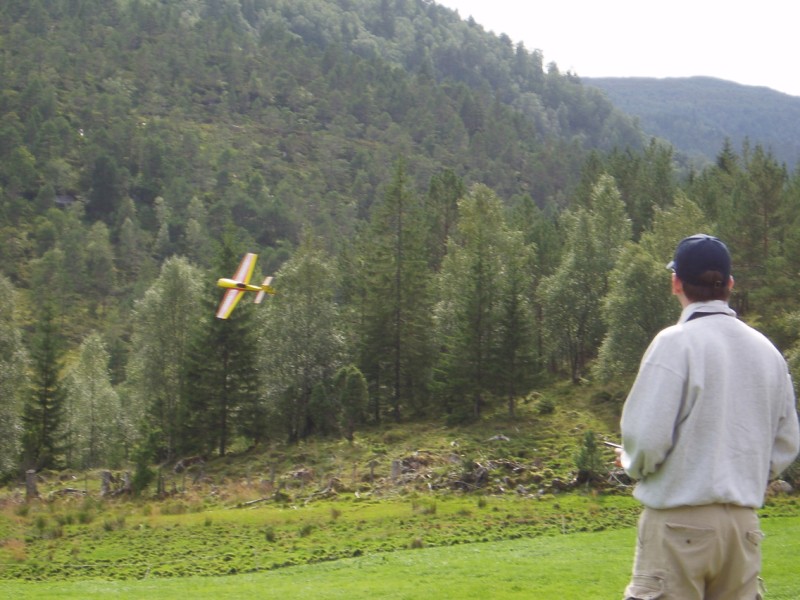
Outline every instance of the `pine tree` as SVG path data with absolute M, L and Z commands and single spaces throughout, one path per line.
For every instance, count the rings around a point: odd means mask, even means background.
M 373 401 L 385 388 L 392 417 L 396 420 L 401 417 L 401 408 L 404 404 L 416 413 L 424 412 L 427 402 L 430 378 L 431 348 L 430 293 L 430 275 L 426 250 L 426 230 L 418 200 L 411 192 L 404 165 L 400 162 L 383 201 L 373 212 L 369 241 L 365 245 L 365 255 L 362 260 L 366 294 L 365 301 L 361 355 L 361 370 L 370 382 Z
M 509 411 L 514 412 L 513 398 L 526 384 L 532 365 L 532 316 L 528 301 L 533 263 L 533 248 L 524 244 L 521 234 L 509 230 L 504 219 L 502 205 L 496 195 L 486 186 L 476 185 L 459 204 L 460 216 L 456 235 L 452 237 L 437 281 L 439 301 L 436 310 L 438 345 L 443 349 L 437 371 L 438 388 L 445 410 L 453 421 L 479 417 L 489 393 L 504 394 L 509 400 Z
M 23 417 L 24 429 L 23 442 L 25 468 L 41 469 L 58 467 L 61 463 L 63 450 L 64 398 L 60 372 L 61 372 L 63 351 L 56 312 L 52 306 L 45 304 L 37 323 L 30 350 L 31 358 L 31 383 L 30 396 L 25 404 Z
M 210 277 L 203 289 L 203 311 L 199 326 L 193 337 L 187 365 L 188 370 L 180 448 L 183 453 L 193 453 L 225 455 L 239 433 L 255 443 L 266 437 L 265 411 L 260 401 L 259 389 L 257 320 L 251 302 L 243 299 L 228 319 L 216 319 L 215 309 L 221 295 Z M 242 255 L 235 250 L 232 235 L 225 234 L 216 257 L 216 270 L 221 273 L 233 272 Z
M 434 271 L 438 271 L 447 248 L 447 242 L 451 234 L 455 232 L 458 214 L 458 202 L 466 193 L 465 184 L 449 169 L 431 178 L 425 208 L 430 226 L 429 252 L 431 265 Z
M 87 276 L 84 289 L 84 298 L 91 298 L 93 306 L 106 304 L 116 287 L 116 272 L 114 264 L 114 259 L 109 230 L 106 224 L 102 222 L 96 222 L 90 229 L 86 241 L 86 272 Z

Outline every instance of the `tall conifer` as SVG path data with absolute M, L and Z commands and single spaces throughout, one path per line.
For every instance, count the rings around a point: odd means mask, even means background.
M 23 437 L 24 459 L 26 467 L 36 469 L 57 467 L 62 460 L 63 442 L 64 395 L 61 383 L 61 371 L 63 355 L 63 345 L 58 324 L 58 317 L 54 308 L 50 304 L 45 304 L 38 319 L 30 350 L 31 358 L 31 386 L 30 395 L 25 405 L 23 419 L 25 432 Z
M 187 382 L 181 447 L 183 452 L 225 455 L 238 434 L 243 434 L 250 442 L 262 439 L 266 436 L 264 409 L 259 401 L 258 344 L 257 323 L 252 305 L 253 295 L 247 294 L 227 320 L 217 319 L 214 313 L 222 293 L 215 285 L 215 279 L 209 275 L 203 288 L 203 310 L 192 342 L 187 364 Z M 243 255 L 236 248 L 231 233 L 225 233 L 215 261 L 215 271 L 230 276 Z
M 400 161 L 382 203 L 375 207 L 371 221 L 371 229 L 362 262 L 366 293 L 361 353 L 361 369 L 371 385 L 373 396 L 384 395 L 393 419 L 400 419 L 403 404 L 415 412 L 424 411 L 428 396 L 431 358 L 430 277 L 426 248 L 427 232 L 418 198 L 412 192 L 404 164 Z

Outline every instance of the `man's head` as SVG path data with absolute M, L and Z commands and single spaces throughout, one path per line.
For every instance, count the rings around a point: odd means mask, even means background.
M 704 234 L 697 234 L 681 240 L 676 249 L 673 260 L 666 266 L 674 271 L 676 278 L 680 281 L 683 292 L 690 301 L 727 300 L 732 287 L 731 266 L 731 260 L 729 252 L 725 244 L 718 238 Z

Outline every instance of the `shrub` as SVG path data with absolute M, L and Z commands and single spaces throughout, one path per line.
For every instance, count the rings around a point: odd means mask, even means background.
M 185 514 L 189 511 L 185 503 L 178 501 L 173 502 L 168 502 L 164 504 L 160 508 L 160 513 L 163 515 L 178 515 Z
M 588 484 L 602 479 L 603 472 L 605 467 L 597 445 L 593 431 L 587 431 L 584 435 L 583 443 L 581 447 L 575 455 L 575 463 L 577 470 L 577 482 Z
M 412 511 L 424 515 L 435 515 L 437 511 L 437 504 L 434 502 L 419 504 L 412 502 Z
M 137 460 L 136 467 L 131 483 L 131 488 L 134 495 L 138 496 L 143 493 L 156 477 L 155 471 L 149 467 L 146 457 L 143 457 Z
M 34 521 L 34 525 L 37 530 L 41 533 L 47 527 L 48 521 L 47 517 L 43 515 L 38 515 Z
M 314 526 L 311 524 L 305 524 L 300 530 L 299 535 L 300 533 L 300 537 L 307 537 L 313 532 Z
M 276 533 L 273 527 L 270 526 L 266 528 L 265 533 L 265 537 L 266 541 L 270 543 L 274 543 L 276 541 L 277 537 Z
M 108 532 L 116 531 L 124 528 L 125 524 L 125 516 L 121 515 L 113 519 L 109 518 L 105 519 L 103 523 L 103 529 Z
M 536 412 L 540 415 L 545 415 L 554 413 L 556 406 L 554 401 L 550 398 L 546 397 L 541 397 L 536 404 Z

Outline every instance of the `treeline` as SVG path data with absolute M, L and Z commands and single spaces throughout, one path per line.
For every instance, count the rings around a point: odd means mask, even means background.
M 614 154 L 592 161 L 584 172 L 598 171 L 560 214 L 548 215 L 528 198 L 509 205 L 482 183 L 468 187 L 449 170 L 432 177 L 427 194 L 415 194 L 402 160 L 367 223 L 333 255 L 320 238 L 309 232 L 276 273 L 277 294 L 259 307 L 243 301 L 228 321 L 215 319 L 215 277 L 232 274 L 245 248 L 233 227 L 213 246 L 214 266 L 208 271 L 184 256 L 167 257 L 151 286 L 135 301 L 125 336 L 114 330 L 90 332 L 71 350 L 61 335 L 68 321 L 66 280 L 39 299 L 3 280 L 2 368 L 4 468 L 73 466 L 86 467 L 132 461 L 170 460 L 193 453 L 211 456 L 271 440 L 298 441 L 317 434 L 351 437 L 362 426 L 387 420 L 431 418 L 452 424 L 478 419 L 487 407 L 505 406 L 513 418 L 518 401 L 556 377 L 606 382 L 610 390 L 623 391 L 652 335 L 677 317 L 678 305 L 669 295 L 669 272 L 664 268 L 678 239 L 701 230 L 721 235 L 732 248 L 736 281 L 733 307 L 772 337 L 798 367 L 798 289 L 800 182 L 759 147 L 737 154 L 724 148 L 716 165 L 683 182 L 656 177 L 659 163 L 668 164 L 670 150 L 654 145 L 643 155 Z M 59 213 L 72 237 L 92 234 L 99 226 L 83 224 L 78 203 Z M 102 311 L 102 299 L 88 278 L 72 283 L 74 295 L 83 292 L 86 311 Z M 37 305 L 27 341 L 14 301 L 26 296 Z M 662 204 L 649 204 L 643 221 L 640 191 L 656 185 L 672 191 Z M 124 365 L 114 364 L 113 354 L 125 355 Z

